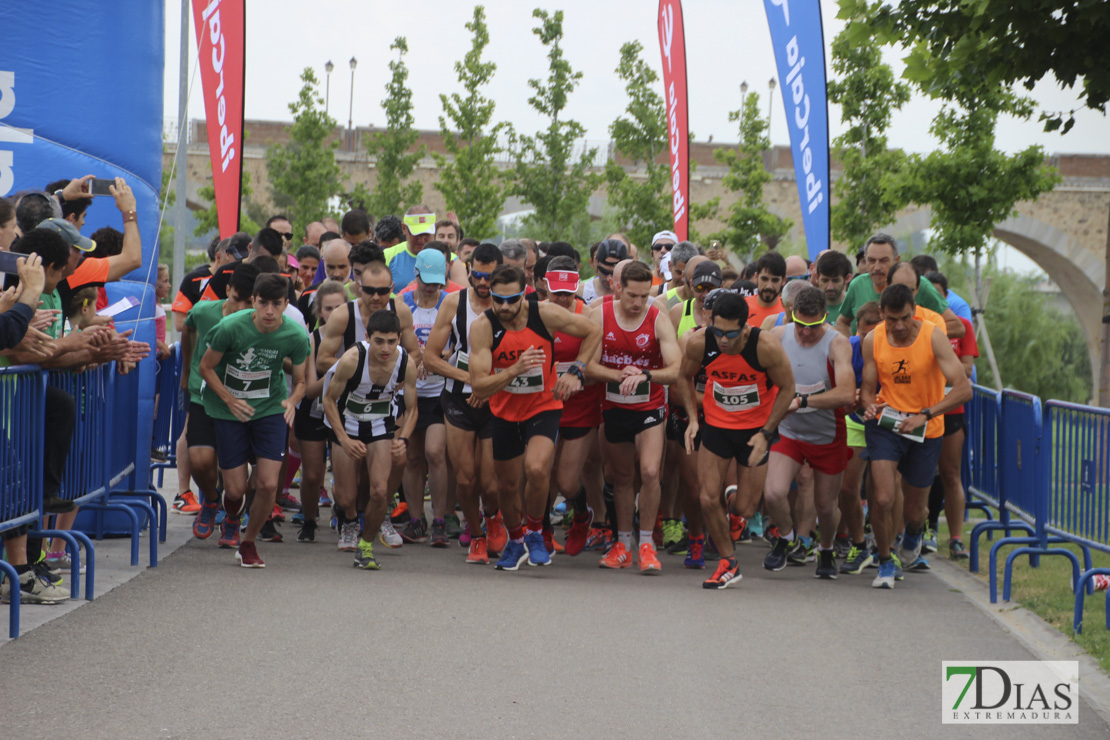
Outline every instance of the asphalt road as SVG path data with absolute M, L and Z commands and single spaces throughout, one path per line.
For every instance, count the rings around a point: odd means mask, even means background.
M 743 583 L 721 592 L 700 589 L 701 574 L 683 570 L 680 558 L 664 555 L 660 577 L 600 570 L 593 552 L 509 574 L 464 563 L 463 550 L 408 545 L 396 552 L 377 547 L 382 572 L 361 572 L 351 566 L 352 555 L 335 551 L 335 533 L 322 529 L 315 545 L 261 543 L 264 571 L 237 568 L 233 552 L 191 540 L 152 570 L 0 647 L 0 736 L 10 738 L 321 737 L 325 736 L 474 738 L 588 736 L 652 738 L 707 737 L 754 733 L 758 736 L 844 738 L 901 736 L 1003 738 L 1059 736 L 1106 739 L 1110 728 L 1084 704 L 1078 727 L 941 725 L 941 660 L 1030 660 L 1034 657 L 999 625 L 933 574 L 911 574 L 891 592 L 870 589 L 872 574 L 817 582 L 811 566 L 771 574 L 759 567 L 766 549 L 755 545 L 740 549 Z M 186 517 L 172 517 L 174 528 L 187 526 Z

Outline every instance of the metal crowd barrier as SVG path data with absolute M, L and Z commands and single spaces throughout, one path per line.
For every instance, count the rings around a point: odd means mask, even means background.
M 170 356 L 158 362 L 158 403 L 154 427 L 152 448 L 165 458 L 151 463 L 151 481 L 156 472 L 160 488 L 164 482 L 164 472 L 168 469 L 176 469 L 176 443 L 184 428 L 186 414 L 188 410 L 187 395 L 180 387 L 183 357 L 178 342 L 170 346 Z

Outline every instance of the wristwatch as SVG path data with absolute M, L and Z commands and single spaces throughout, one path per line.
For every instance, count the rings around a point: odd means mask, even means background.
M 935 415 L 933 411 L 929 407 L 919 412 L 925 416 L 926 420 L 931 420 Z
M 759 433 L 764 436 L 769 447 L 779 440 L 779 435 L 777 428 L 773 430 L 768 430 L 764 428 L 760 428 Z
M 650 370 L 643 370 L 642 373 L 646 377 L 646 381 L 650 383 L 652 378 L 652 374 Z
M 803 393 L 798 396 L 799 400 L 799 409 L 804 409 L 808 407 L 809 393 Z

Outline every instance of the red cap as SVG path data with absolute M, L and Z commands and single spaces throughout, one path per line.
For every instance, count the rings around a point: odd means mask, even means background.
M 549 292 L 576 292 L 581 278 L 577 272 L 557 270 L 553 271 L 549 270 L 545 275 L 545 279 L 547 283 Z

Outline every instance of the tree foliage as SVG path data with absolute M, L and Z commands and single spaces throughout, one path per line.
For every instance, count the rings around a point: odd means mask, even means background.
M 295 234 L 302 234 L 309 223 L 330 215 L 327 201 L 341 191 L 343 179 L 334 155 L 339 141 L 329 140 L 335 131 L 336 123 L 324 110 L 324 100 L 319 94 L 318 81 L 312 69 L 306 67 L 300 76 L 302 86 L 297 99 L 288 106 L 294 117 L 294 122 L 289 132 L 290 140 L 288 144 L 271 146 L 266 153 L 267 167 L 273 202 L 291 218 Z M 246 173 L 244 175 L 244 190 L 247 186 Z
M 871 0 L 842 0 L 840 17 L 867 16 L 884 43 L 897 43 L 907 48 L 905 77 L 917 83 L 926 94 L 976 99 L 982 89 L 994 89 L 1020 83 L 1028 90 L 1046 74 L 1051 74 L 1064 86 L 1071 88 L 1080 82 L 1084 107 L 1105 112 L 1110 93 L 1110 46 L 1105 42 L 1110 33 L 1110 6 L 1103 0 L 1027 0 L 1018 4 L 1005 0 L 900 0 L 894 4 Z M 1074 125 L 1074 110 L 1042 113 L 1046 131 L 1062 127 L 1065 133 Z
M 867 25 L 863 19 L 852 19 L 832 43 L 832 69 L 839 77 L 828 84 L 829 100 L 841 106 L 841 117 L 847 128 L 834 142 L 834 151 L 842 166 L 842 173 L 834 185 L 838 200 L 830 209 L 833 237 L 855 248 L 863 245 L 868 236 L 881 227 L 892 222 L 898 210 L 906 205 L 902 179 L 905 175 L 906 156 L 900 150 L 888 150 L 886 133 L 892 114 L 910 99 L 909 84 L 895 81 L 892 69 L 882 61 L 880 48 L 873 37 L 863 35 Z
M 778 217 L 767 209 L 764 199 L 763 187 L 773 179 L 773 174 L 766 169 L 763 154 L 771 148 L 768 133 L 769 123 L 760 113 L 758 93 L 749 93 L 744 96 L 741 109 L 729 113 L 729 122 L 739 122 L 739 146 L 735 148 L 718 148 L 714 150 L 715 159 L 729 169 L 722 179 L 722 184 L 726 190 L 739 193 L 739 198 L 729 206 L 725 220 L 726 228 L 715 235 L 725 246 L 744 258 L 750 258 L 757 252 L 760 242 L 773 249 L 793 225 L 792 221 Z
M 458 214 L 468 233 L 484 239 L 493 236 L 505 199 L 505 191 L 495 157 L 501 150 L 499 139 L 508 124 L 502 123 L 491 125 L 496 103 L 480 91 L 488 84 L 496 70 L 494 62 L 482 61 L 482 53 L 490 41 L 483 6 L 476 5 L 472 19 L 465 26 L 473 35 L 471 48 L 462 61 L 455 63 L 455 70 L 464 93 L 440 94 L 444 114 L 438 118 L 447 156 L 436 153 L 432 154 L 439 168 L 439 180 L 434 187 L 443 194 L 448 210 Z
M 366 199 L 367 209 L 378 216 L 401 214 L 407 206 L 419 203 L 423 195 L 423 187 L 420 180 L 404 181 L 414 173 L 417 164 L 424 154 L 423 146 L 412 150 L 420 135 L 414 128 L 412 90 L 407 86 L 408 70 L 403 58 L 408 52 L 406 37 L 397 36 L 389 49 L 397 52 L 397 59 L 390 61 L 391 78 L 386 87 L 387 97 L 381 101 L 387 120 L 386 130 L 369 136 L 366 145 L 367 153 L 376 161 L 377 179 L 374 191 Z
M 577 86 L 582 76 L 581 72 L 575 72 L 563 54 L 563 11 L 556 11 L 552 14 L 537 8 L 532 15 L 541 22 L 532 31 L 548 49 L 549 73 L 547 80 L 529 79 L 529 86 L 534 91 L 528 102 L 536 111 L 549 119 L 548 127 L 532 136 L 512 136 L 515 163 L 510 194 L 520 197 L 535 210 L 525 221 L 534 238 L 546 240 L 566 237 L 574 220 L 586 213 L 589 197 L 600 183 L 601 175 L 590 172 L 597 148 L 585 148 L 575 157 L 575 142 L 585 134 L 585 128 L 577 121 L 561 118 L 569 95 Z

